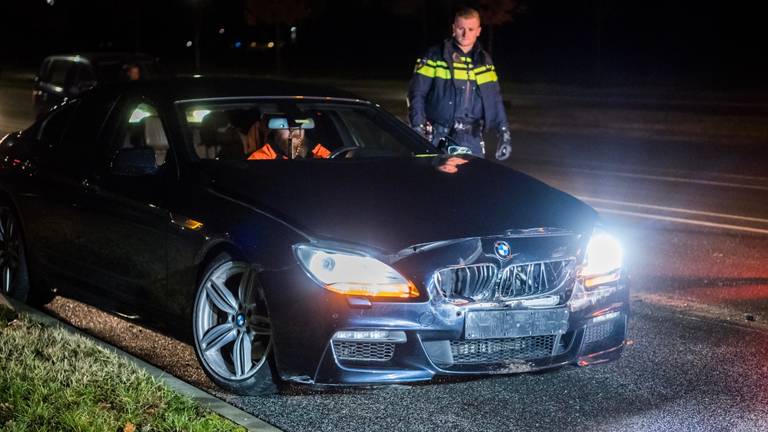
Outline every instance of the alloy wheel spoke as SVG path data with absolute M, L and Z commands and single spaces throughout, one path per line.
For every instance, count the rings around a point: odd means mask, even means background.
M 209 282 L 205 287 L 208 297 L 216 306 L 220 310 L 230 315 L 236 315 L 238 307 L 237 301 L 229 290 L 214 279 L 210 279 Z
M 201 339 L 200 342 L 201 348 L 206 352 L 214 351 L 231 342 L 237 337 L 237 331 L 232 323 L 224 323 L 216 326 L 209 329 Z
M 245 375 L 250 369 L 252 365 L 251 340 L 247 332 L 240 332 L 234 344 L 233 357 L 233 361 L 235 369 L 235 375 L 240 376 Z
M 249 329 L 253 334 L 258 335 L 271 335 L 271 323 L 269 318 L 258 315 L 251 315 L 249 322 Z
M 243 305 L 247 305 L 250 303 L 246 303 L 253 301 L 252 294 L 252 272 L 250 268 L 247 268 L 242 274 L 238 288 L 238 299 Z

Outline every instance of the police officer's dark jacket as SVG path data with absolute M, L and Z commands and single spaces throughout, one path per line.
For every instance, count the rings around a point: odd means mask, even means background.
M 428 49 L 423 57 L 418 60 L 410 83 L 408 96 L 410 105 L 409 120 L 412 126 L 422 125 L 427 121 L 450 127 L 453 123 L 456 112 L 456 86 L 453 80 L 469 80 L 477 83 L 482 101 L 485 129 L 497 129 L 508 124 L 504 109 L 497 75 L 490 55 L 477 44 L 467 55 L 471 57 L 471 63 L 468 70 L 465 62 L 455 62 L 453 56 L 455 51 L 453 39 L 447 39 L 443 44 L 434 46 Z

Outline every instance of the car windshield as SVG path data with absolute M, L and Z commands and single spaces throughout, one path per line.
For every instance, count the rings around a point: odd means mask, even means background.
M 437 150 L 393 116 L 369 104 L 342 100 L 287 97 L 283 98 L 245 100 L 241 99 L 210 99 L 178 102 L 177 106 L 191 153 L 200 159 L 241 160 L 297 159 L 348 159 L 394 157 L 407 157 L 423 154 L 436 154 Z

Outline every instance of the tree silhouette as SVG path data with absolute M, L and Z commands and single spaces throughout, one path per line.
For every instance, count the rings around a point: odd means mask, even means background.
M 281 26 L 286 25 L 294 25 L 309 16 L 311 11 L 309 0 L 245 0 L 244 8 L 244 12 L 246 23 L 251 26 L 270 25 L 274 25 L 275 35 L 275 48 L 276 70 L 278 75 L 282 73 L 282 57 L 281 52 L 283 43 L 282 38 Z

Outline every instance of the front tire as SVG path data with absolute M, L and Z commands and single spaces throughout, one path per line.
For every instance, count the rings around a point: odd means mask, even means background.
M 272 349 L 272 331 L 263 291 L 256 273 L 249 264 L 235 260 L 223 253 L 209 264 L 198 287 L 193 314 L 193 329 L 195 350 L 199 361 L 208 377 L 218 386 L 233 393 L 243 395 L 262 395 L 276 392 L 276 377 L 274 373 Z

